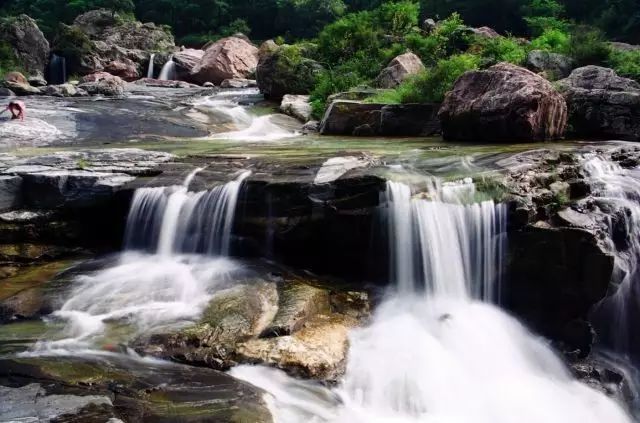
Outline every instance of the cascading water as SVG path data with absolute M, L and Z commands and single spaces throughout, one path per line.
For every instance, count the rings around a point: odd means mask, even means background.
M 78 277 L 76 285 L 67 301 L 51 317 L 55 320 L 63 320 L 66 324 L 62 339 L 39 342 L 28 354 L 34 355 L 99 353 L 101 347 L 122 330 L 117 328 L 125 325 L 132 328 L 125 331 L 130 335 L 145 333 L 157 328 L 184 324 L 198 317 L 211 298 L 216 288 L 228 281 L 231 274 L 242 271 L 240 264 L 225 257 L 228 253 L 237 200 L 243 182 L 250 172 L 243 172 L 234 180 L 211 190 L 195 193 L 187 191 L 191 181 L 200 169 L 195 169 L 180 186 L 138 189 L 135 194 L 127 224 L 127 250 L 113 266 Z M 140 247 L 151 249 L 153 254 L 131 251 Z
M 390 182 L 385 197 L 388 222 L 392 276 L 397 288 L 377 309 L 370 326 L 353 331 L 350 338 L 350 351 L 345 375 L 336 388 L 330 389 L 294 380 L 275 370 L 259 367 L 241 366 L 230 371 L 233 375 L 263 388 L 270 393 L 270 405 L 277 422 L 346 422 L 527 423 L 553 422 L 564 423 L 624 423 L 632 421 L 619 405 L 604 395 L 575 380 L 552 350 L 515 320 L 491 304 L 478 300 L 495 298 L 504 246 L 505 208 L 492 202 L 465 204 L 457 201 L 473 193 L 474 187 L 468 181 L 463 184 L 446 184 L 427 194 L 431 201 L 414 197 L 408 185 Z
M 125 238 L 127 249 L 147 249 L 164 256 L 179 253 L 201 253 L 209 255 L 228 255 L 233 221 L 240 188 L 244 180 L 251 174 L 247 171 L 242 173 L 233 181 L 208 191 L 196 192 L 188 192 L 188 186 L 194 173 L 180 186 L 138 189 L 134 196 L 128 220 Z
M 154 76 L 154 64 L 155 56 L 156 56 L 153 52 L 150 56 L 148 68 L 147 73 L 147 78 L 153 78 Z
M 173 55 L 171 55 L 168 61 L 162 66 L 160 74 L 158 78 L 160 80 L 176 80 L 176 65 L 173 59 Z
M 640 362 L 640 334 L 633 324 L 640 316 L 640 168 L 624 169 L 618 164 L 597 155 L 586 158 L 584 166 L 592 185 L 592 194 L 596 199 L 596 206 L 606 214 L 607 228 L 612 242 L 611 249 L 616 252 L 615 259 L 616 270 L 613 281 L 616 285 L 615 291 L 597 305 L 592 314 L 592 319 L 597 327 L 603 344 L 614 351 L 628 357 L 633 361 Z
M 50 60 L 48 68 L 48 80 L 49 84 L 63 84 L 67 82 L 66 65 L 66 59 L 63 57 L 52 53 Z
M 214 95 L 199 99 L 192 104 L 197 111 L 212 116 L 213 123 L 224 125 L 232 124 L 231 128 L 225 126 L 223 131 L 212 135 L 207 139 L 215 139 L 262 142 L 279 140 L 297 136 L 297 132 L 281 126 L 275 122 L 275 115 L 256 116 L 248 112 L 247 108 L 241 105 L 239 101 L 242 97 L 259 95 L 259 89 L 248 89 L 244 90 L 226 90 L 218 92 Z

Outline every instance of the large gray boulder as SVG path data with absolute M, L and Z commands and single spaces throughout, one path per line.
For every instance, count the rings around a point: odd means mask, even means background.
M 274 100 L 280 100 L 287 94 L 305 95 L 310 93 L 314 86 L 318 73 L 322 70 L 322 66 L 317 62 L 304 56 L 308 53 L 304 47 L 288 45 L 278 46 L 270 40 L 261 45 L 259 62 L 256 71 L 256 77 L 259 88 L 266 98 Z
M 558 82 L 568 106 L 570 132 L 576 136 L 591 138 L 611 138 L 635 141 L 640 140 L 640 84 L 634 80 L 618 76 L 614 70 L 596 66 L 586 66 L 573 71 L 569 77 Z
M 420 58 L 413 53 L 409 52 L 398 56 L 392 60 L 386 68 L 381 71 L 375 81 L 375 85 L 381 88 L 393 88 L 399 85 L 410 76 L 415 75 L 422 71 L 425 68 Z
M 562 137 L 566 128 L 567 114 L 567 107 L 563 97 L 547 80 L 529 70 L 507 63 L 500 63 L 485 70 L 471 71 L 464 74 L 457 80 L 452 90 L 446 96 L 439 113 L 444 138 L 448 140 L 471 141 L 491 141 L 504 142 L 550 140 Z
M 243 38 L 237 37 L 227 37 L 214 43 L 206 49 L 202 58 L 198 64 L 193 68 L 190 75 L 193 80 L 201 84 L 208 82 L 219 84 L 226 79 L 241 78 L 247 79 L 254 73 L 258 63 L 258 48 Z
M 541 50 L 534 50 L 528 53 L 526 61 L 526 67 L 534 72 L 541 74 L 547 78 L 547 79 L 554 80 L 565 78 L 570 74 L 574 67 L 574 61 L 569 57 L 564 55 Z
M 34 20 L 28 16 L 23 14 L 16 17 L 11 17 L 4 20 L 0 27 L 0 43 L 6 43 L 11 47 L 17 61 L 30 75 L 34 76 L 43 77 L 49 59 L 50 47 L 48 42 Z

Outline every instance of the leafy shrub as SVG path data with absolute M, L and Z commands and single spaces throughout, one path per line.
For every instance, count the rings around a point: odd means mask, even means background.
M 560 29 L 548 28 L 538 37 L 531 41 L 531 48 L 539 50 L 544 50 L 553 52 L 566 54 L 570 48 L 570 35 L 566 32 Z
M 12 46 L 8 43 L 4 41 L 0 41 L 0 77 L 2 77 L 7 73 L 12 71 L 16 71 L 23 72 L 22 65 L 17 58 L 14 53 Z
M 346 91 L 365 82 L 365 80 L 359 73 L 346 71 L 339 69 L 334 70 L 326 69 L 318 74 L 315 87 L 311 93 L 310 99 L 312 106 L 312 114 L 315 118 L 320 119 L 327 107 L 326 101 L 329 96 L 336 93 Z
M 412 103 L 439 102 L 443 101 L 447 92 L 451 90 L 455 82 L 461 75 L 467 71 L 479 68 L 481 60 L 478 56 L 471 54 L 454 55 L 447 59 L 440 60 L 434 67 L 426 70 L 406 81 L 394 90 L 388 92 L 384 92 L 370 99 L 369 102 L 392 103 Z
M 405 45 L 420 57 L 426 65 L 435 65 L 437 61 L 455 53 L 460 52 L 468 47 L 471 39 L 470 33 L 457 13 L 455 13 L 450 16 L 439 23 L 438 27 L 430 34 L 426 36 L 418 33 L 410 33 L 405 38 Z
M 609 47 L 605 44 L 603 32 L 591 27 L 579 26 L 574 29 L 571 35 L 569 44 L 568 53 L 575 61 L 578 66 L 593 65 L 602 65 L 609 59 Z
M 486 65 L 490 65 L 501 62 L 509 62 L 520 66 L 526 60 L 527 54 L 527 50 L 520 41 L 512 37 L 499 37 L 497 38 L 488 38 L 482 39 L 479 44 L 481 55 L 484 60 Z
M 376 10 L 376 19 L 381 27 L 393 35 L 403 35 L 407 33 L 412 29 L 418 25 L 418 21 L 420 8 L 418 3 L 414 1 L 401 1 L 397 2 L 391 2 L 383 4 L 380 8 Z
M 621 76 L 631 78 L 640 81 L 640 51 L 624 51 L 611 49 L 607 63 L 612 68 Z

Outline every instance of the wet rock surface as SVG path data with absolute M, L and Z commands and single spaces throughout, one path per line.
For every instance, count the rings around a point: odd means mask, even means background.
M 3 417 L 8 416 L 12 419 L 25 419 L 70 422 L 74 421 L 93 422 L 116 421 L 137 422 L 150 421 L 183 422 L 228 421 L 268 423 L 273 420 L 262 399 L 263 394 L 260 390 L 214 370 L 160 363 L 154 364 L 122 357 L 115 356 L 108 358 L 36 358 L 4 359 L 0 366 L 0 407 Z

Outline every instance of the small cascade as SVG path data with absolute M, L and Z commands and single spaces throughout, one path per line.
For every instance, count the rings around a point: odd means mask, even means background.
M 388 222 L 388 235 L 390 242 L 391 279 L 401 293 L 412 293 L 425 287 L 430 294 L 463 298 L 469 293 L 472 298 L 498 302 L 499 296 L 500 278 L 502 274 L 502 258 L 506 248 L 506 205 L 495 205 L 492 201 L 464 204 L 473 198 L 476 186 L 469 180 L 439 185 L 433 184 L 426 196 L 436 200 L 412 199 L 411 188 L 403 183 L 388 182 L 384 200 L 389 205 Z
M 196 173 L 202 169 L 197 169 L 188 176 L 183 185 L 177 186 L 138 189 L 135 194 L 128 219 L 125 241 L 127 249 L 144 249 L 166 256 L 178 253 L 201 253 L 211 255 L 228 255 L 236 206 L 239 194 L 243 182 L 251 173 L 245 171 L 235 180 L 207 191 L 197 192 L 188 192 L 188 187 Z
M 213 95 L 196 100 L 193 104 L 195 111 L 206 114 L 213 125 L 221 125 L 221 129 L 207 138 L 237 141 L 251 141 L 255 142 L 274 141 L 294 137 L 300 135 L 296 131 L 279 124 L 276 115 L 257 116 L 249 112 L 247 108 L 241 105 L 244 99 L 260 95 L 258 89 L 246 89 L 242 90 L 223 90 Z
M 155 53 L 152 53 L 150 56 L 148 68 L 147 73 L 147 78 L 151 78 L 150 79 L 154 77 L 154 67 Z
M 67 82 L 66 61 L 64 57 L 52 54 L 50 60 L 48 68 L 48 80 L 49 84 L 55 85 L 59 84 L 63 84 Z
M 227 257 L 238 196 L 243 182 L 251 172 L 243 172 L 235 180 L 207 191 L 189 192 L 189 186 L 200 169 L 194 169 L 180 186 L 138 189 L 135 193 L 127 224 L 127 249 L 116 262 L 101 270 L 78 277 L 67 300 L 60 309 L 51 315 L 51 319 L 65 321 L 62 339 L 41 341 L 27 355 L 79 355 L 100 353 L 100 349 L 112 342 L 115 335 L 132 336 L 148 332 L 156 328 L 177 327 L 198 317 L 208 303 L 217 287 L 229 280 L 229 274 L 242 272 L 241 266 Z M 141 248 L 152 250 L 150 255 L 136 250 Z M 122 334 L 122 328 L 125 324 L 131 328 Z M 188 253 L 207 253 L 202 255 Z
M 176 80 L 176 65 L 173 59 L 173 55 L 171 55 L 168 60 L 163 66 L 161 70 L 160 74 L 158 78 L 160 80 Z
M 614 283 L 617 287 L 611 294 L 596 306 L 592 314 L 592 318 L 604 345 L 636 362 L 640 362 L 640 336 L 634 324 L 640 317 L 640 169 L 625 169 L 616 163 L 599 156 L 588 157 L 584 164 L 584 168 L 591 182 L 593 196 L 597 198 L 597 205 L 606 215 L 605 219 L 612 244 L 611 249 L 615 251 L 615 266 Z
M 562 361 L 544 342 L 530 333 L 517 321 L 487 301 L 496 299 L 504 251 L 505 207 L 491 202 L 467 203 L 475 188 L 470 180 L 452 184 L 442 184 L 436 181 L 427 195 L 413 196 L 410 186 L 389 181 L 385 195 L 387 226 L 380 229 L 389 232 L 391 277 L 397 288 L 377 309 L 369 326 L 352 332 L 346 372 L 337 387 L 328 389 L 290 378 L 275 369 L 243 366 L 232 369 L 231 374 L 270 392 L 270 407 L 278 423 L 309 421 L 340 423 L 394 422 L 398 423 L 445 422 L 468 423 L 529 423 L 552 422 L 591 423 L 631 423 L 631 419 L 619 404 L 605 395 L 575 380 Z

